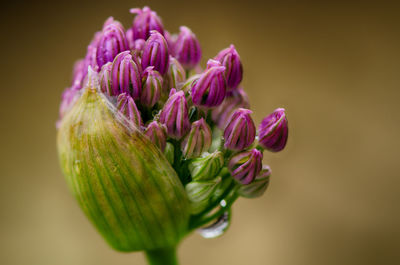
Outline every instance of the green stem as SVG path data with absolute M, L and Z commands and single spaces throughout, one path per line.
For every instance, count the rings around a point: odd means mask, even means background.
M 172 247 L 168 248 L 158 249 L 146 251 L 146 257 L 149 264 L 150 265 L 178 265 L 178 262 L 176 252 L 176 247 Z

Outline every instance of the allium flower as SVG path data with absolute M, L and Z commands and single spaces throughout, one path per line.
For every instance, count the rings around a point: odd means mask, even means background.
M 191 130 L 185 138 L 182 143 L 182 151 L 185 158 L 197 157 L 210 148 L 212 138 L 211 131 L 209 127 L 203 118 L 192 123 Z
M 142 122 L 141 115 L 133 99 L 129 94 L 125 93 L 118 95 L 117 103 L 117 107 L 120 112 L 137 128 L 140 129 L 141 125 L 142 127 Z
M 235 48 L 233 44 L 230 47 L 223 50 L 219 52 L 219 54 L 213 59 L 220 61 L 222 65 L 226 67 L 225 75 L 226 75 L 227 84 L 228 88 L 234 89 L 237 88 L 241 81 L 242 80 L 243 72 L 242 64 L 240 60 L 240 57 Z
M 137 8 L 132 8 L 129 12 L 133 14 L 137 14 L 133 21 L 132 29 L 132 36 L 133 40 L 142 39 L 146 40 L 150 35 L 151 30 L 155 30 L 162 34 L 164 33 L 164 31 L 162 23 L 161 18 L 157 16 L 156 12 L 152 11 L 149 7 L 145 6 L 143 9 Z
M 279 108 L 265 118 L 263 120 L 260 125 L 259 132 L 259 143 L 262 147 L 271 151 L 276 152 L 281 151 L 285 146 L 287 141 L 288 135 L 288 122 L 285 114 L 285 110 L 283 108 Z
M 165 126 L 156 121 L 152 121 L 146 128 L 144 132 L 145 135 L 162 151 L 164 151 L 166 146 L 166 138 L 167 140 L 166 128 Z
M 176 41 L 174 44 L 174 55 L 177 59 L 185 68 L 190 70 L 196 66 L 200 62 L 201 58 L 201 50 L 199 42 L 196 37 L 193 33 L 188 27 L 182 26 L 180 28 L 180 32 Z
M 221 104 L 225 97 L 226 91 L 226 84 L 224 76 L 225 67 L 216 61 L 210 59 L 207 64 L 207 68 L 204 73 L 202 73 L 198 80 L 194 81 L 191 90 L 193 103 L 197 106 L 209 107 L 213 107 L 217 106 Z
M 204 70 L 198 65 L 201 59 L 200 45 L 194 34 L 187 27 L 182 26 L 179 35 L 169 33 L 164 29 L 160 18 L 148 7 L 130 10 L 136 15 L 132 27 L 125 31 L 122 24 L 110 17 L 88 45 L 86 56 L 75 63 L 71 83 L 63 93 L 60 108 L 60 117 L 57 123 L 58 136 L 57 141 L 60 163 L 65 176 L 82 209 L 104 238 L 114 249 L 122 251 L 145 251 L 150 265 L 177 265 L 175 251 L 182 238 L 197 229 L 204 237 L 217 236 L 227 230 L 232 205 L 238 197 L 255 198 L 263 195 L 269 183 L 270 168 L 262 163 L 264 150 L 279 151 L 285 146 L 288 133 L 287 120 L 283 109 L 277 109 L 262 121 L 257 135 L 246 93 L 239 84 L 242 78 L 242 67 L 239 56 L 233 46 L 222 51 L 213 59 L 209 59 Z M 212 222 L 214 226 L 201 228 Z M 188 71 L 196 65 L 196 71 Z
M 250 184 L 259 173 L 261 171 L 263 154 L 257 149 L 254 149 L 250 151 L 245 151 L 238 154 L 232 157 L 229 162 L 229 169 L 233 177 L 238 181 L 243 184 Z
M 161 112 L 160 117 L 160 122 L 166 126 L 168 134 L 171 138 L 178 139 L 182 138 L 189 130 L 191 125 L 189 120 L 188 113 L 188 108 L 186 99 L 183 91 L 178 91 L 173 93 L 165 104 Z
M 96 58 L 98 67 L 100 68 L 108 62 L 112 62 L 117 54 L 121 52 L 130 49 L 125 35 L 125 32 L 120 23 L 114 21 L 105 25 L 103 29 L 102 33 L 97 43 L 96 52 Z
M 142 89 L 142 93 L 140 101 L 144 106 L 153 107 L 157 102 L 160 98 L 162 86 L 163 79 L 159 72 L 155 71 L 153 66 L 149 66 L 144 70 L 143 75 L 142 85 L 143 85 Z
M 168 69 L 169 57 L 168 45 L 165 39 L 159 32 L 155 31 L 151 31 L 150 36 L 147 40 L 143 47 L 142 64 L 143 69 L 149 66 L 154 66 L 154 69 L 164 75 Z
M 240 108 L 234 112 L 234 113 L 231 117 L 230 121 L 224 131 L 225 147 L 232 150 L 242 150 L 250 146 L 253 142 L 255 138 L 256 131 L 254 123 L 250 115 L 253 111 L 246 109 Z

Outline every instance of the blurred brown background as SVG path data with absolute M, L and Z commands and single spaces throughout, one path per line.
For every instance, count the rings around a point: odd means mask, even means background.
M 9 3 L 2 6 L 1 40 L 0 165 L 0 265 L 119 265 L 146 264 L 141 253 L 123 254 L 111 250 L 86 219 L 68 190 L 58 164 L 55 143 L 58 108 L 61 92 L 69 84 L 73 62 L 83 55 L 93 34 L 108 16 L 113 16 L 129 27 L 132 19 L 128 8 L 147 5 L 156 10 L 169 30 L 176 33 L 179 25 L 187 25 L 196 33 L 201 42 L 205 58 L 213 57 L 219 50 L 234 42 L 243 60 L 245 75 L 243 84 L 249 95 L 256 123 L 277 107 L 286 107 L 290 128 L 288 147 L 279 154 L 265 153 L 265 160 L 273 169 L 272 184 L 264 197 L 254 200 L 241 199 L 235 206 L 232 226 L 222 238 L 205 240 L 196 234 L 185 239 L 179 250 L 182 265 L 226 264 L 235 265 L 335 265 L 340 264 L 363 265 L 400 264 L 400 178 L 399 151 L 400 113 L 399 108 L 400 90 L 400 6 L 394 2 L 336 1 L 314 1 L 214 2 L 130 1 L 63 2 Z

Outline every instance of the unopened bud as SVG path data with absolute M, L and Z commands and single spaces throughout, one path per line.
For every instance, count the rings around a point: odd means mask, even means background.
M 208 206 L 213 195 L 221 180 L 221 176 L 211 180 L 203 181 L 193 181 L 187 184 L 185 188 L 189 198 L 191 209 L 191 214 L 197 214 L 204 210 Z
M 226 67 L 225 74 L 228 88 L 234 89 L 237 88 L 240 83 L 242 79 L 243 73 L 242 63 L 241 62 L 240 57 L 235 48 L 234 45 L 230 45 L 230 47 L 223 50 L 219 52 L 219 54 L 213 59 L 220 61 L 222 65 Z
M 155 31 L 151 31 L 151 34 L 144 45 L 142 59 L 142 65 L 143 69 L 149 66 L 154 66 L 154 69 L 158 71 L 162 75 L 164 75 L 168 69 L 169 57 L 168 45 L 165 39 L 159 32 Z
M 129 94 L 125 93 L 118 95 L 117 103 L 117 107 L 120 112 L 138 129 L 140 129 L 142 125 L 142 120 L 141 115 L 133 99 Z
M 250 115 L 253 111 L 246 109 L 240 108 L 235 111 L 231 117 L 230 121 L 224 130 L 225 148 L 232 150 L 242 150 L 248 147 L 253 143 L 255 138 L 256 130 L 254 123 Z
M 259 142 L 260 146 L 270 151 L 277 152 L 282 150 L 285 146 L 287 141 L 288 135 L 288 121 L 285 114 L 285 109 L 279 108 L 272 113 L 263 119 L 260 125 L 259 130 Z
M 270 167 L 266 165 L 264 165 L 261 171 L 251 183 L 246 185 L 241 185 L 239 189 L 238 190 L 239 195 L 240 195 L 247 198 L 254 198 L 262 196 L 266 190 L 269 184 L 271 172 Z
M 224 164 L 224 160 L 222 152 L 218 151 L 214 151 L 216 152 L 209 154 L 205 154 L 201 157 L 192 160 L 189 164 L 189 170 L 191 174 L 193 180 L 198 181 L 209 180 L 214 178 L 220 171 Z
M 152 30 L 155 30 L 162 34 L 164 33 L 163 25 L 161 19 L 156 12 L 151 10 L 149 7 L 145 6 L 143 9 L 137 8 L 133 8 L 129 11 L 133 14 L 137 14 L 133 21 L 132 30 L 132 36 L 133 40 L 142 39 L 147 40 Z
M 145 106 L 149 107 L 153 107 L 157 102 L 160 98 L 162 86 L 163 79 L 159 72 L 155 70 L 153 66 L 150 66 L 145 69 L 143 73 L 142 88 L 141 103 Z
M 181 144 L 182 148 L 183 156 L 186 158 L 190 158 L 199 156 L 202 153 L 206 151 L 210 148 L 212 139 L 211 130 L 203 118 L 192 123 L 191 129 L 187 136 L 184 139 Z
M 252 149 L 252 150 L 239 153 L 233 156 L 230 160 L 228 166 L 229 169 L 233 178 L 242 184 L 246 185 L 252 182 L 259 173 L 261 171 L 263 154 L 257 149 Z
M 183 66 L 185 68 L 189 70 L 193 68 L 200 62 L 202 53 L 201 52 L 200 44 L 195 35 L 188 27 L 182 26 L 180 28 L 180 32 L 176 41 L 174 44 L 174 55 L 177 59 Z
M 152 121 L 146 128 L 144 132 L 144 133 L 160 150 L 164 152 L 166 144 L 166 139 L 167 135 L 166 134 L 166 130 L 165 126 L 161 124 L 156 121 Z

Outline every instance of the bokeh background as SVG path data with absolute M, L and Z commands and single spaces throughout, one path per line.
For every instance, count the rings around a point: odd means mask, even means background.
M 206 240 L 195 234 L 188 237 L 180 247 L 179 256 L 183 265 L 223 264 L 238 265 L 248 264 L 257 265 L 335 265 L 340 264 L 363 265 L 400 264 L 400 143 L 399 139 L 400 119 L 399 103 L 400 95 L 400 7 L 396 2 L 334 1 L 213 1 L 131 1 L 56 1 L 52 2 L 14 1 L 2 5 L 1 41 L 0 146 L 0 264 L 5 265 L 119 265 L 146 264 L 141 253 L 122 254 L 111 250 L 87 220 L 70 194 L 59 168 L 55 143 L 58 108 L 61 92 L 69 84 L 73 62 L 84 55 L 87 44 L 108 16 L 113 16 L 128 27 L 133 19 L 128 8 L 148 5 L 157 11 L 169 31 L 176 32 L 182 23 L 191 28 L 200 39 L 205 59 L 213 56 L 233 42 L 242 57 L 245 73 L 243 85 L 249 95 L 256 122 L 276 108 L 286 107 L 291 132 L 287 148 L 279 154 L 265 153 L 265 161 L 274 169 L 270 189 L 262 198 L 254 200 L 241 199 L 235 204 L 232 225 L 222 238 Z

